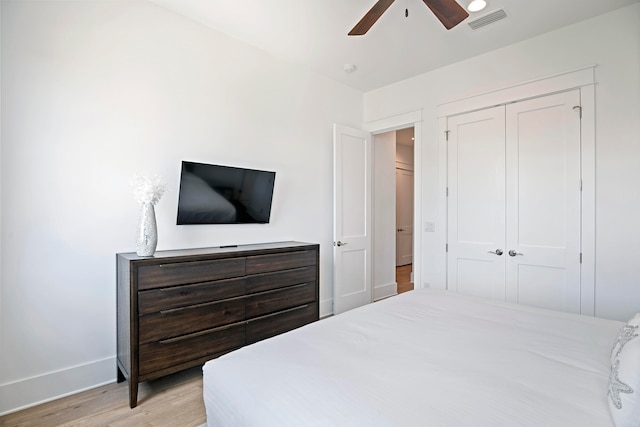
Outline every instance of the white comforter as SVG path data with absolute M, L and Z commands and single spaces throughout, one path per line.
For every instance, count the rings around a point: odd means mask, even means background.
M 209 426 L 370 426 L 499 427 L 503 426 L 568 427 L 612 426 L 607 404 L 607 386 L 610 367 L 610 351 L 621 322 L 537 309 L 443 291 L 416 290 L 347 312 L 241 349 L 206 363 L 204 367 L 204 398 Z

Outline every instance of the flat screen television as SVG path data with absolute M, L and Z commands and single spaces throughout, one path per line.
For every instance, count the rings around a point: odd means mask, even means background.
M 192 162 L 182 161 L 177 218 L 177 225 L 202 224 L 229 224 L 268 223 L 270 219 L 272 200 L 275 178 L 275 172 Z

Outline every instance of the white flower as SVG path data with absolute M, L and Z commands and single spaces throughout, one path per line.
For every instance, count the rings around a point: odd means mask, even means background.
M 150 203 L 154 205 L 158 202 L 166 190 L 166 185 L 162 179 L 158 176 L 150 177 L 135 175 L 131 182 L 136 200 L 141 204 Z

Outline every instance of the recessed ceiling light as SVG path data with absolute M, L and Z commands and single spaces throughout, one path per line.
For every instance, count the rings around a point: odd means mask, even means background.
M 472 0 L 469 4 L 467 8 L 470 12 L 477 12 L 483 10 L 486 6 L 486 1 L 484 0 Z

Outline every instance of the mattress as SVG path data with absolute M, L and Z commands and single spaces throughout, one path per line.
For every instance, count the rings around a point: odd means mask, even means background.
M 613 426 L 607 403 L 607 389 L 612 345 L 622 322 L 540 309 L 443 291 L 425 289 L 412 291 L 341 314 L 243 348 L 208 362 L 203 367 L 203 393 L 208 426 L 472 426 L 476 427 L 551 426 Z

